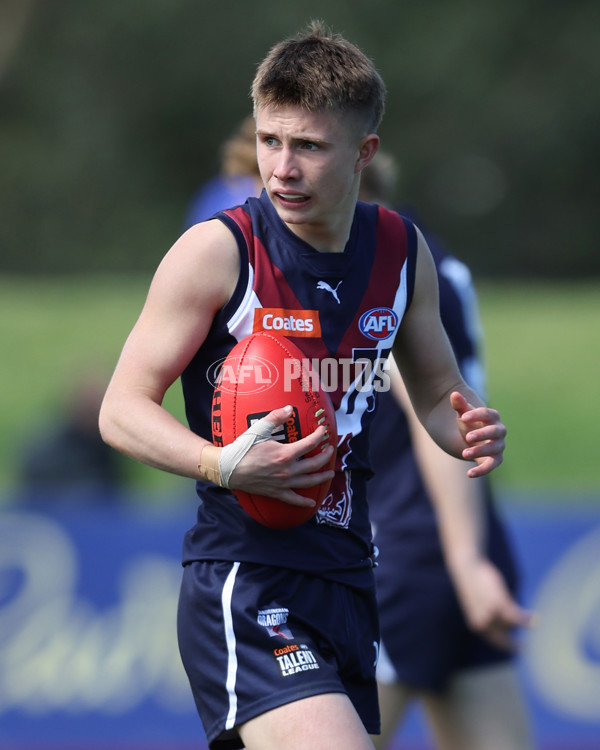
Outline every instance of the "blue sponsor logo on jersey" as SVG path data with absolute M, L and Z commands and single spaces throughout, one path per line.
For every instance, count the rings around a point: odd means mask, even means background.
M 373 308 L 365 312 L 361 317 L 359 321 L 359 328 L 362 333 L 368 337 L 375 340 L 383 340 L 388 338 L 394 334 L 398 326 L 399 320 L 398 315 L 391 309 L 384 306 L 379 308 Z

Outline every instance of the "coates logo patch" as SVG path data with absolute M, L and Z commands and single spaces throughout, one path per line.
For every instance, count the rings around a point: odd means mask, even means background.
M 293 636 L 286 623 L 289 615 L 289 609 L 281 607 L 258 610 L 257 619 L 258 624 L 266 628 L 269 636 L 273 637 L 277 636 L 286 639 L 293 639 Z
M 321 337 L 321 331 L 319 315 L 318 310 L 290 310 L 282 308 L 260 308 L 255 310 L 253 328 L 254 333 L 262 331 L 275 332 L 288 337 Z
M 282 677 L 288 677 L 305 671 L 320 669 L 320 666 L 315 655 L 307 645 L 303 644 L 291 644 L 288 646 L 273 651 Z
M 373 308 L 364 313 L 359 320 L 359 328 L 362 333 L 368 337 L 375 340 L 383 340 L 388 338 L 394 334 L 398 326 L 399 321 L 398 316 L 392 309 L 385 307 Z

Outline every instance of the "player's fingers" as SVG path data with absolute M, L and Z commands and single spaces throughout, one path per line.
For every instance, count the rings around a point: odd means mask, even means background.
M 334 475 L 333 470 L 326 470 L 321 472 L 315 472 L 307 474 L 300 474 L 290 477 L 287 483 L 289 488 L 294 489 L 298 489 L 309 488 L 332 480 Z
M 306 497 L 294 491 L 291 487 L 287 489 L 279 492 L 275 498 L 290 505 L 301 507 L 314 507 L 316 504 L 314 500 L 308 497 Z
M 512 631 L 503 626 L 492 625 L 482 633 L 483 637 L 498 648 L 513 653 L 517 651 L 518 647 L 518 643 Z
M 273 410 L 262 418 L 273 424 L 273 429 L 282 425 L 292 416 L 293 410 L 293 406 L 287 405 Z
M 331 481 L 334 475 L 332 470 L 308 474 L 300 474 L 289 476 L 282 481 L 286 482 L 284 487 L 261 488 L 261 491 L 268 496 L 280 500 L 289 504 L 304 507 L 314 507 L 315 501 L 308 497 L 304 496 L 295 490 L 308 489 L 322 483 Z
M 470 436 L 466 441 L 468 444 L 462 453 L 462 457 L 467 460 L 475 460 L 491 456 L 502 455 L 505 448 L 505 441 L 502 436 L 476 440 L 470 432 Z
M 302 490 L 311 488 L 316 485 L 324 483 L 329 483 L 333 477 L 334 471 L 327 471 L 310 474 L 298 475 L 287 480 L 286 487 L 280 488 L 272 493 L 271 496 L 293 505 L 312 507 L 316 504 L 313 499 L 302 494 Z
M 460 392 L 455 391 L 450 394 L 450 400 L 452 408 L 456 411 L 459 416 L 461 416 L 471 408 L 471 406 Z
M 536 613 L 525 609 L 514 603 L 506 611 L 504 617 L 506 623 L 512 627 L 523 628 L 529 628 L 534 627 L 536 620 Z
M 308 435 L 293 443 L 289 443 L 289 451 L 290 457 L 294 460 L 299 459 L 319 447 L 325 447 L 330 436 L 325 426 L 321 425 Z
M 525 628 L 530 628 L 535 626 L 537 621 L 537 617 L 535 613 L 524 609 L 515 604 L 508 607 L 484 629 L 482 633 L 486 639 L 498 647 L 507 651 L 516 652 L 519 648 L 519 641 L 517 637 L 518 630 Z
M 324 469 L 325 465 L 330 462 L 334 451 L 333 445 L 324 445 L 322 450 L 318 451 L 314 456 L 304 457 L 291 461 L 287 460 L 284 464 L 280 464 L 279 469 L 279 481 L 284 483 L 285 487 L 308 488 L 333 479 L 335 472 L 331 469 Z
M 500 416 L 498 411 L 492 408 L 485 406 L 480 406 L 476 407 L 468 404 L 469 408 L 462 412 L 461 419 L 465 422 L 473 423 L 479 421 L 485 424 L 490 424 L 494 423 L 501 424 Z
M 502 463 L 503 457 L 501 456 L 492 456 L 482 459 L 478 459 L 476 465 L 467 471 L 467 475 L 471 478 L 476 478 L 484 476 L 490 473 Z
M 314 473 L 321 470 L 331 459 L 334 449 L 330 444 L 323 444 L 322 449 L 317 451 L 314 456 L 306 456 L 294 462 L 290 467 L 290 476 L 300 476 Z
M 470 444 L 475 444 L 490 440 L 505 440 L 507 433 L 506 427 L 501 423 L 493 423 L 471 428 L 466 432 L 465 437 L 466 441 Z
M 472 460 L 483 459 L 490 457 L 502 456 L 506 446 L 504 439 L 494 439 L 471 445 L 464 449 L 461 456 L 466 460 Z

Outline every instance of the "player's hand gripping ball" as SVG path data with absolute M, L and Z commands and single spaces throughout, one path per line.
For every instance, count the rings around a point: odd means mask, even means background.
M 319 377 L 302 351 L 286 337 L 265 332 L 248 335 L 235 345 L 222 364 L 214 391 L 212 405 L 212 423 L 213 443 L 218 446 L 228 445 L 244 432 L 256 421 L 264 417 L 271 411 L 289 404 L 293 407 L 293 414 L 284 425 L 273 432 L 272 438 L 287 443 L 294 442 L 310 434 L 320 425 L 325 425 L 328 438 L 306 456 L 315 455 L 329 444 L 333 445 L 334 451 L 330 460 L 320 471 L 334 469 L 337 444 L 335 413 L 329 395 L 322 389 Z M 308 488 L 296 489 L 298 493 L 313 499 L 317 505 L 310 507 L 295 506 L 273 498 L 249 493 L 236 489 L 232 490 L 241 505 L 256 521 L 275 529 L 287 529 L 308 521 L 317 511 L 328 493 L 331 481 Z

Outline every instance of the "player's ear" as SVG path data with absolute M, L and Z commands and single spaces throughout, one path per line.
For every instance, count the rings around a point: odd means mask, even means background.
M 359 143 L 359 155 L 355 167 L 355 171 L 356 173 L 360 172 L 368 165 L 375 155 L 379 147 L 380 139 L 377 134 L 372 133 L 363 137 Z

